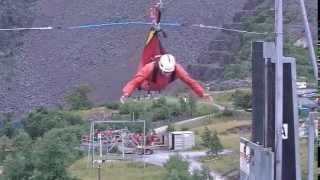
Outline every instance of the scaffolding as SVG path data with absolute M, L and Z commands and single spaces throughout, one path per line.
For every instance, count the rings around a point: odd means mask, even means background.
M 96 125 L 101 124 L 139 124 L 143 125 L 143 143 L 139 147 L 141 152 L 130 152 L 141 155 L 146 154 L 146 121 L 144 120 L 129 121 L 121 120 L 105 120 L 101 121 L 91 121 L 89 138 L 88 143 L 88 167 L 91 163 L 92 168 L 98 162 L 105 162 L 113 160 L 126 160 L 126 154 L 128 151 L 128 146 L 131 142 L 128 138 L 129 131 L 126 127 L 115 131 L 108 136 L 104 136 L 102 133 L 97 131 Z M 120 149 L 121 155 L 120 157 L 118 153 L 111 153 L 112 149 L 116 147 Z M 99 152 L 98 156 L 95 152 Z M 103 143 L 104 140 L 107 143 Z

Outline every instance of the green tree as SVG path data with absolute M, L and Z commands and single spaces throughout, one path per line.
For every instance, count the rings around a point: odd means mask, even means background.
M 218 136 L 217 132 L 215 130 L 213 134 L 214 135 L 211 135 L 208 146 L 209 146 L 209 154 L 212 154 L 217 156 L 219 152 L 220 151 L 224 148 L 223 147 Z
M 155 121 L 164 120 L 169 118 L 170 117 L 170 113 L 168 107 L 164 107 L 165 106 L 161 107 L 158 107 L 153 109 L 152 112 L 153 113 L 152 116 L 152 120 Z
M 153 101 L 152 104 L 147 110 L 148 111 L 152 112 L 152 117 L 151 117 L 153 121 L 155 121 L 164 120 L 169 118 L 171 113 L 172 113 L 169 108 L 169 106 L 165 97 L 162 97 L 158 99 Z
M 2 122 L 2 127 L 0 126 L 1 127 L 0 130 L 0 136 L 6 136 L 10 138 L 11 138 L 15 135 L 16 131 L 16 130 L 13 126 L 12 121 L 13 119 L 12 114 L 8 113 L 10 114 L 6 114 L 5 113 L 4 118 Z M 1 126 L 1 122 L 0 124 Z
M 178 155 L 172 155 L 174 156 L 170 156 L 169 160 L 166 162 L 164 166 L 166 170 L 166 173 L 164 177 L 165 180 L 213 180 L 213 178 L 210 174 L 210 170 L 206 167 L 202 167 L 202 170 L 194 170 L 192 174 L 189 171 L 189 163 L 185 160 L 184 160 L 182 156 Z
M 31 179 L 34 170 L 33 159 L 32 157 L 31 159 L 31 154 L 23 152 L 19 152 L 17 153 L 13 153 L 7 156 L 7 157 L 4 164 L 4 174 L 3 179 L 6 180 L 27 180 Z
M 40 142 L 34 152 L 36 157 L 38 157 L 35 162 L 35 170 L 33 171 L 33 175 L 32 179 L 37 180 L 49 180 L 64 179 L 68 180 L 74 179 L 69 176 L 69 175 L 66 169 L 68 162 L 67 163 L 68 155 L 68 146 L 66 146 L 62 140 L 57 139 L 55 140 L 45 140 Z
M 226 80 L 233 79 L 243 79 L 249 76 L 250 72 L 251 63 L 250 65 L 249 61 L 243 61 L 239 64 L 229 64 L 225 65 L 224 70 L 224 79 L 228 79 Z
M 0 163 L 4 161 L 2 160 L 5 160 L 6 156 L 8 155 L 11 150 L 12 152 L 12 140 L 10 139 L 6 136 L 1 136 L 0 139 Z
M 178 103 L 171 103 L 167 105 L 169 112 L 169 116 L 174 117 L 176 117 L 182 114 L 181 111 L 181 110 Z
M 180 107 L 182 113 L 187 113 L 188 112 L 188 108 L 186 100 L 184 97 L 179 97 L 179 101 Z
M 251 93 L 249 92 L 238 90 L 236 90 L 233 95 L 233 105 L 237 108 L 246 109 L 251 108 Z
M 15 150 L 15 151 L 20 152 L 26 151 L 30 151 L 32 150 L 32 146 L 33 142 L 29 135 L 30 134 L 28 134 L 23 130 L 19 130 L 17 134 L 13 139 L 12 141 L 12 145 Z
M 194 180 L 213 180 L 213 178 L 210 174 L 210 171 L 208 167 L 204 166 L 203 166 L 201 170 L 194 170 L 192 176 L 191 174 L 191 179 Z
M 188 101 L 189 108 L 190 112 L 191 117 L 192 116 L 196 113 L 197 107 L 196 101 L 195 97 L 191 96 L 189 96 Z
M 34 170 L 32 175 L 32 179 L 37 180 L 55 180 L 57 179 L 72 180 L 76 178 L 71 177 L 67 171 L 66 168 L 73 163 L 73 162 L 81 157 L 82 153 L 77 147 L 79 147 L 81 135 L 86 131 L 82 126 L 70 126 L 70 127 L 58 129 L 53 129 L 46 133 L 41 140 L 37 141 L 34 147 L 33 156 L 36 157 L 33 161 L 34 163 Z
M 167 179 L 165 180 L 184 180 L 179 176 L 179 172 L 175 169 L 174 169 L 170 172 L 171 173 L 166 176 Z
M 93 105 L 93 104 L 88 98 L 88 93 L 92 92 L 91 91 L 91 88 L 87 85 L 81 85 L 73 90 L 73 91 L 65 96 L 65 99 L 66 101 L 69 105 L 71 110 L 83 110 L 91 108 Z
M 174 180 L 189 180 L 190 178 L 190 174 L 188 170 L 189 168 L 189 163 L 182 158 L 182 156 L 178 155 L 172 155 L 174 156 L 170 156 L 169 160 L 164 164 L 164 166 L 166 170 L 166 174 L 164 180 L 169 180 L 167 179 Z
M 28 116 L 24 119 L 22 123 L 23 123 L 25 131 L 29 134 L 31 138 L 35 139 L 35 138 L 43 136 L 43 134 L 54 128 L 63 128 L 69 125 L 83 124 L 83 122 L 80 116 L 76 116 L 64 111 L 51 111 L 44 108 L 40 108 L 28 114 Z
M 66 128 L 57 129 L 53 129 L 48 132 L 41 138 L 37 138 L 33 144 L 31 138 L 25 133 L 23 131 L 18 134 L 13 141 L 13 146 L 16 147 L 14 152 L 6 157 L 4 169 L 4 180 L 55 180 L 60 179 L 67 180 L 71 180 L 75 179 L 68 174 L 66 168 L 70 165 L 82 155 L 82 153 L 79 149 L 81 135 L 85 132 L 85 128 L 80 125 L 76 126 L 70 126 Z
M 106 104 L 105 102 L 105 107 L 109 109 L 116 110 L 118 110 L 120 106 L 121 105 L 117 102 L 107 102 Z
M 202 135 L 201 134 L 202 145 L 207 148 L 209 148 L 209 143 L 211 139 L 212 134 L 208 127 L 206 126 L 204 129 L 204 131 Z
M 167 106 L 167 101 L 165 97 L 160 97 L 162 98 L 157 99 L 152 102 L 152 104 L 151 108 L 157 108 Z
M 28 134 L 26 133 L 22 130 L 20 130 L 14 138 L 9 140 L 9 142 L 2 139 L 0 139 L 0 142 L 6 143 L 7 148 L 3 149 L 0 149 L 5 151 L 7 156 L 5 157 L 4 164 L 4 179 L 13 180 L 28 179 L 32 176 L 33 166 L 32 147 L 32 141 Z M 3 153 L 1 152 L 0 152 L 1 155 Z M 1 144 L 0 147 L 2 147 Z
M 202 141 L 202 145 L 207 148 L 209 148 L 208 154 L 218 155 L 218 152 L 222 150 L 223 148 L 223 147 L 218 136 L 218 133 L 215 131 L 212 133 L 206 126 L 205 129 L 202 135 L 201 136 Z
M 132 115 L 134 112 L 135 119 L 139 118 L 143 113 L 144 115 L 145 109 L 145 104 L 142 102 L 128 101 L 125 103 L 120 105 L 119 110 L 119 114 L 123 115 L 124 114 L 128 114 Z

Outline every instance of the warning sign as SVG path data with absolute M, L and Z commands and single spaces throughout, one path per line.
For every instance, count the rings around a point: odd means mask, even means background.
M 241 171 L 247 175 L 249 175 L 250 169 L 250 147 L 245 144 L 246 143 L 240 142 L 240 171 Z
M 282 138 L 284 139 L 288 139 L 288 124 L 286 123 L 284 123 L 282 129 Z

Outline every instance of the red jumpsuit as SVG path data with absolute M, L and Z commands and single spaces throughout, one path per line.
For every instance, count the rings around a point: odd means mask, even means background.
M 123 89 L 123 96 L 128 97 L 131 95 L 136 88 L 141 87 L 141 89 L 148 91 L 159 91 L 164 89 L 172 81 L 172 77 L 163 75 L 160 70 L 157 71 L 157 75 L 155 80 L 153 80 L 153 70 L 155 66 L 155 58 L 157 55 L 161 55 L 166 53 L 164 49 L 161 44 L 160 40 L 158 36 L 159 32 L 152 27 L 148 33 L 147 37 L 140 62 L 138 66 L 138 70 L 133 79 L 129 81 Z M 181 79 L 185 83 L 192 88 L 192 89 L 198 96 L 203 97 L 204 95 L 204 90 L 197 81 L 191 78 L 181 65 L 176 64 L 175 69 L 175 78 Z M 157 24 L 160 22 L 160 10 L 157 5 L 152 11 L 152 21 Z
M 155 62 L 150 62 L 140 69 L 136 74 L 133 79 L 129 81 L 123 89 L 123 96 L 127 97 L 131 95 L 136 88 L 140 87 L 144 90 L 149 91 L 159 91 L 165 89 L 165 88 L 171 81 L 171 76 L 166 76 L 161 73 L 161 70 L 158 71 L 155 82 L 152 82 L 152 75 L 155 64 Z M 190 77 L 188 73 L 184 70 L 182 66 L 178 64 L 176 64 L 175 71 L 175 77 L 181 80 L 189 86 L 199 97 L 203 97 L 205 92 L 204 90 L 198 82 Z

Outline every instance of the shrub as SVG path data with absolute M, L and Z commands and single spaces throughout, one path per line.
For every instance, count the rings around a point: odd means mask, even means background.
M 224 71 L 224 79 L 228 79 L 226 80 L 233 79 L 243 79 L 249 76 L 250 72 L 251 65 L 250 64 L 248 61 L 244 61 L 239 64 L 229 64 L 225 66 Z
M 216 131 L 214 131 L 214 132 L 211 136 L 209 140 L 209 145 L 208 143 L 209 151 L 208 153 L 210 154 L 217 155 L 219 154 L 217 153 L 223 149 L 223 147 L 221 143 L 220 140 Z
M 238 90 L 237 89 L 233 95 L 233 105 L 237 108 L 246 109 L 251 108 L 251 93 L 249 92 Z
M 166 107 L 158 107 L 160 108 L 155 108 L 152 110 L 153 114 L 152 117 L 152 121 L 156 121 L 168 119 L 170 117 L 169 114 L 169 109 Z
M 189 163 L 182 158 L 182 156 L 178 155 L 173 155 L 175 156 L 170 156 L 169 160 L 164 164 L 166 171 L 167 172 L 164 179 L 166 180 L 170 179 L 171 180 L 186 180 L 190 179 L 190 174 L 188 170 L 189 168 Z
M 193 173 L 190 173 L 189 170 L 189 163 L 185 160 L 179 155 L 172 155 L 174 156 L 170 156 L 169 160 L 166 162 L 164 166 L 166 170 L 166 173 L 164 179 L 167 180 L 213 180 L 213 178 L 210 174 L 210 170 L 206 167 L 202 167 L 202 170 L 194 170 Z
M 91 91 L 91 88 L 87 85 L 81 85 L 73 90 L 72 92 L 66 95 L 65 99 L 66 101 L 69 105 L 71 110 L 81 110 L 90 109 L 93 105 L 93 103 L 89 101 L 88 97 L 88 93 L 92 92 Z
M 31 138 L 35 139 L 35 138 L 43 136 L 44 134 L 45 133 L 54 128 L 63 128 L 69 125 L 73 125 L 82 124 L 83 122 L 80 116 L 75 116 L 70 113 L 62 111 L 58 111 L 48 110 L 44 108 L 40 108 L 28 114 L 28 116 L 24 119 L 22 123 L 23 123 L 25 131 L 29 134 Z
M 175 127 L 171 122 L 169 125 L 168 123 L 167 132 L 174 132 L 175 131 Z
M 181 131 L 188 131 L 191 130 L 187 127 L 183 127 L 182 126 Z
M 0 122 L 0 136 L 6 136 L 10 138 L 12 138 L 16 133 L 16 129 L 14 127 L 13 122 L 12 124 L 13 119 L 11 114 L 5 114 L 5 116 L 1 124 L 1 119 Z
M 129 114 L 131 115 L 134 111 L 135 118 L 139 118 L 141 114 L 142 115 L 144 113 L 145 109 L 145 104 L 142 102 L 129 101 L 125 103 L 120 105 L 119 109 L 119 113 L 122 115 L 125 114 Z
M 208 128 L 209 127 L 205 127 L 204 133 L 201 136 L 201 137 L 203 144 L 201 144 L 205 147 L 209 148 L 208 154 L 213 155 L 218 155 L 218 152 L 223 149 L 223 147 L 221 143 L 217 133 L 216 131 L 212 133 Z
M 196 108 L 196 112 L 193 114 L 196 116 L 201 116 L 210 114 L 219 112 L 219 109 L 216 107 L 210 104 L 204 103 L 198 103 Z
M 118 110 L 120 106 L 120 104 L 116 102 L 107 102 L 105 105 L 106 108 L 114 110 Z
M 184 97 L 179 97 L 179 102 L 181 113 L 187 113 L 188 111 L 187 103 L 187 99 Z

